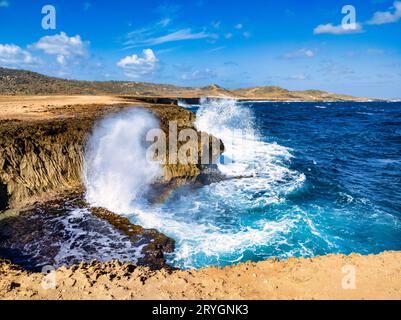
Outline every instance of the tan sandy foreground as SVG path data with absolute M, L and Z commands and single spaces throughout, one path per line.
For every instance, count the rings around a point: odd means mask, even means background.
M 218 299 L 372 299 L 401 299 L 401 252 L 385 252 L 378 255 L 362 256 L 354 254 L 349 256 L 331 255 L 309 259 L 292 258 L 281 262 L 274 259 L 258 263 L 247 263 L 225 268 L 211 268 L 187 271 L 151 271 L 145 268 L 137 268 L 133 265 L 116 262 L 103 264 L 99 263 L 85 264 L 70 269 L 62 268 L 54 273 L 46 276 L 39 273 L 32 274 L 4 262 L 0 263 L 0 299 Z
M 50 119 L 65 115 L 66 116 L 71 116 L 77 109 L 77 107 L 84 108 L 100 106 L 132 103 L 122 98 L 114 96 L 0 96 L 0 119 L 3 120 L 9 119 L 28 120 L 41 120 Z

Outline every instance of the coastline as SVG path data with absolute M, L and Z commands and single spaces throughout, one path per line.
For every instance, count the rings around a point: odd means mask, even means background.
M 310 259 L 302 258 L 292 258 L 280 261 L 273 259 L 256 263 L 250 262 L 223 268 L 212 267 L 199 270 L 172 270 L 163 268 L 158 271 L 119 262 L 82 264 L 68 269 L 63 267 L 56 271 L 57 286 L 53 289 L 44 290 L 41 285 L 45 276 L 40 273 L 31 273 L 4 261 L 0 261 L 0 299 L 401 299 L 401 252 L 391 251 L 375 255 L 362 256 L 354 253 L 349 256 L 339 255 L 329 255 Z M 56 121 L 80 121 L 89 117 L 88 128 L 93 119 L 129 106 L 144 106 L 163 113 L 167 122 L 171 117 L 177 117 L 179 111 L 173 100 L 163 104 L 157 104 L 160 100 L 144 100 L 137 97 L 95 96 L 74 96 L 18 97 L 0 96 L 0 120 L 5 123 L 14 123 L 18 126 L 27 123 L 40 123 Z M 356 289 L 344 290 L 341 285 L 344 278 L 343 266 L 356 266 Z M 191 116 L 181 115 L 183 122 L 192 121 Z M 45 196 L 51 195 L 46 191 Z
M 83 263 L 69 269 L 62 267 L 49 276 L 39 273 L 30 273 L 4 261 L 0 261 L 0 299 L 11 300 L 25 299 L 66 300 L 78 299 L 91 300 L 107 299 L 130 300 L 192 300 L 196 299 L 207 300 L 243 300 L 247 299 L 266 300 L 275 299 L 306 300 L 345 299 L 349 300 L 362 299 L 372 299 L 376 300 L 401 298 L 401 252 L 388 251 L 377 255 L 364 256 L 353 254 L 346 256 L 333 254 L 309 259 L 305 258 L 292 258 L 280 261 L 273 259 L 256 263 L 250 262 L 223 268 L 211 267 L 198 270 L 181 270 L 173 271 L 164 269 L 157 271 L 118 262 L 102 263 L 94 262 L 87 264 Z M 347 287 L 344 283 L 347 279 L 346 267 L 355 267 L 355 287 Z M 54 281 L 54 286 L 46 286 L 49 280 Z

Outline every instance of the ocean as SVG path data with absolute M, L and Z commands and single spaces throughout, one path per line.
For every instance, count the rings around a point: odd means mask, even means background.
M 229 176 L 240 177 L 189 190 L 184 187 L 176 190 L 164 203 L 138 210 L 130 216 L 131 221 L 149 228 L 155 228 L 176 240 L 176 251 L 168 256 L 168 263 L 181 268 L 199 268 L 212 265 L 223 266 L 249 261 L 260 261 L 268 258 L 309 257 L 334 253 L 353 253 L 368 254 L 401 249 L 401 102 L 253 102 L 241 103 L 229 100 L 214 101 L 205 101 L 200 105 L 186 107 L 196 113 L 198 129 L 218 136 L 226 145 L 232 131 L 240 129 L 245 133 L 245 143 L 237 144 L 230 141 L 228 163 L 218 165 L 220 170 Z M 252 130 L 258 139 L 246 139 Z
M 232 100 L 204 100 L 200 105 L 184 106 L 197 114 L 195 125 L 198 130 L 214 135 L 223 141 L 225 150 L 217 166 L 225 179 L 212 179 L 213 183 L 198 185 L 186 184 L 169 192 L 162 202 L 149 202 L 145 196 L 161 173 L 160 164 L 147 160 L 144 138 L 148 131 L 159 127 L 158 119 L 144 109 L 133 108 L 102 120 L 91 135 L 85 155 L 84 181 L 86 188 L 85 198 L 91 206 L 104 208 L 127 217 L 132 223 L 160 231 L 176 241 L 176 250 L 166 255 L 168 264 L 184 269 L 231 265 L 247 261 L 260 261 L 270 258 L 311 257 L 333 253 L 375 254 L 387 250 L 401 250 L 401 102 L 240 102 Z M 44 204 L 28 213 L 0 220 L 0 254 L 35 271 L 48 264 L 56 267 L 96 259 L 102 261 L 117 259 L 126 262 L 135 262 L 142 258 L 142 239 L 132 244 L 128 236 L 92 214 L 87 205 L 82 206 L 81 196 L 73 195 L 62 203 Z

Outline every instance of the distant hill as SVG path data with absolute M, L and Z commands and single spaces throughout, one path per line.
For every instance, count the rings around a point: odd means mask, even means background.
M 0 68 L 0 94 L 5 95 L 96 95 L 154 95 L 180 92 L 185 89 L 170 85 L 158 85 L 147 83 L 135 82 L 113 81 L 104 82 L 68 80 L 59 78 L 45 76 L 41 74 L 29 71 Z
M 291 91 L 278 87 L 260 87 L 237 89 L 226 89 L 214 84 L 206 87 L 198 88 L 139 82 L 117 81 L 86 81 L 68 80 L 60 78 L 46 76 L 35 72 L 3 68 L 0 68 L 0 95 L 120 95 L 162 97 L 189 98 L 196 98 L 204 96 L 213 97 L 230 97 L 240 99 L 260 99 L 281 101 L 308 100 L 314 101 L 329 100 L 365 100 L 367 99 L 343 95 L 330 93 L 318 90 L 296 91 Z

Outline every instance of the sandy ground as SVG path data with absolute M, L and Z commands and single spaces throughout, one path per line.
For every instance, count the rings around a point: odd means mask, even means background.
M 67 116 L 71 115 L 76 111 L 77 107 L 85 108 L 85 109 L 93 107 L 118 105 L 132 103 L 122 98 L 111 96 L 0 96 L 0 120 L 46 120 L 56 118 L 62 116 Z
M 173 271 L 163 270 L 154 272 L 150 270 L 116 262 L 104 264 L 97 263 L 83 264 L 71 269 L 63 268 L 46 276 L 42 274 L 30 274 L 4 262 L 0 264 L 0 299 L 7 299 L 179 299 L 210 299 L 214 300 L 227 299 L 372 299 L 401 299 L 401 252 L 386 252 L 379 255 L 362 256 L 354 254 L 350 256 L 332 255 L 310 259 L 300 259 L 292 258 L 284 261 L 270 260 L 258 263 L 248 263 L 226 268 L 211 268 L 189 271 Z

